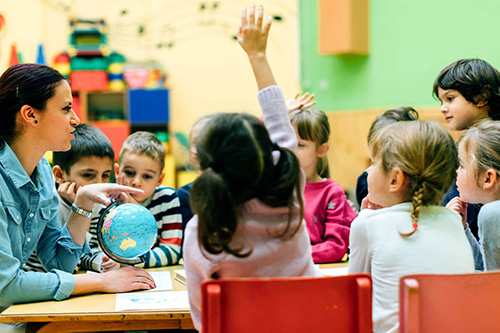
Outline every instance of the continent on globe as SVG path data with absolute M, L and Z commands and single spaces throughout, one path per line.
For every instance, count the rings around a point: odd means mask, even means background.
M 135 248 L 136 246 L 136 241 L 128 237 L 124 239 L 123 239 L 120 245 L 120 248 L 125 251 L 126 250 L 129 248 Z

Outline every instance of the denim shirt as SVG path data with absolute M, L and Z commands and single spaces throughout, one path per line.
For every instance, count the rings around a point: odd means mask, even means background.
M 15 303 L 30 302 L 55 299 L 60 300 L 67 298 L 74 289 L 75 281 L 71 273 L 76 266 L 82 252 L 82 246 L 75 244 L 66 227 L 62 228 L 57 215 L 58 209 L 58 203 L 57 194 L 54 189 L 51 169 L 48 161 L 44 158 L 38 163 L 31 178 L 27 174 L 11 148 L 6 143 L 0 151 L 0 308 Z M 25 272 L 21 268 L 35 249 L 40 260 L 49 273 L 31 272 Z

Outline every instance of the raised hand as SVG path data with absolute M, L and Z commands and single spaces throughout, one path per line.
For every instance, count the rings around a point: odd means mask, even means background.
M 245 7 L 242 11 L 241 24 L 237 35 L 239 43 L 243 49 L 249 56 L 258 54 L 260 53 L 265 54 L 266 50 L 269 31 L 271 26 L 272 18 L 268 17 L 265 25 L 263 27 L 263 6 L 259 6 L 257 13 L 257 20 L 255 17 L 255 4 L 252 4 L 249 9 L 248 15 Z
M 315 105 L 316 103 L 317 102 L 312 100 L 316 97 L 315 96 L 314 94 L 310 94 L 307 92 L 301 96 L 298 92 L 294 97 L 287 101 L 287 107 L 289 112 L 295 111 L 296 110 L 309 108 Z
M 276 84 L 273 74 L 266 57 L 267 40 L 272 20 L 270 16 L 266 21 L 266 23 L 263 27 L 263 6 L 259 6 L 257 13 L 257 18 L 255 18 L 255 6 L 253 3 L 250 7 L 248 15 L 246 8 L 243 8 L 241 18 L 241 24 L 237 33 L 238 41 L 242 48 L 248 56 L 251 65 L 255 76 L 258 88 L 260 90 Z

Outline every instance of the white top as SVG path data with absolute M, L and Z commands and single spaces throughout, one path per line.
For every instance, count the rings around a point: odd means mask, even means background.
M 373 314 L 374 332 L 397 332 L 399 325 L 398 317 L 399 307 L 399 281 L 402 276 L 412 274 L 461 274 L 474 272 L 474 263 L 471 248 L 465 236 L 460 216 L 455 212 L 447 208 L 435 206 L 421 207 L 417 230 L 411 237 L 403 238 L 397 231 L 408 232 L 413 230 L 411 222 L 411 203 L 403 203 L 391 207 L 378 210 L 364 209 L 353 222 L 351 227 L 350 242 L 350 259 L 348 269 L 349 274 L 354 273 L 368 273 L 372 275 L 373 287 Z

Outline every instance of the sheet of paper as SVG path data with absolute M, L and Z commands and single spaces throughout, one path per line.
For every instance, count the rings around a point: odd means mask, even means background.
M 138 310 L 160 310 L 189 309 L 189 301 L 187 291 L 162 291 L 164 292 L 144 293 L 126 293 L 116 294 L 116 300 L 115 311 Z
M 319 269 L 324 275 L 329 276 L 343 276 L 348 274 L 348 267 L 335 267 L 331 268 L 321 268 Z
M 148 273 L 152 276 L 154 280 L 156 285 L 156 289 L 147 290 L 150 291 L 164 291 L 173 290 L 172 283 L 171 275 L 169 271 L 148 271 Z

